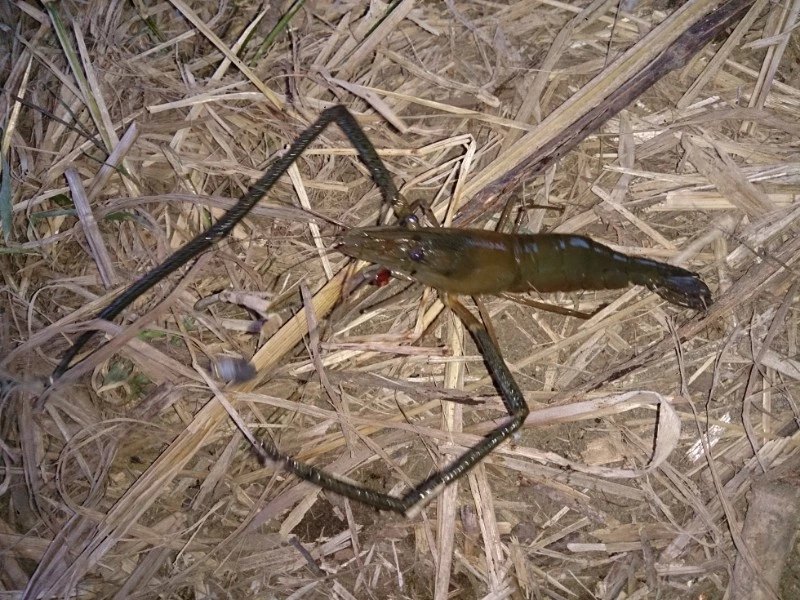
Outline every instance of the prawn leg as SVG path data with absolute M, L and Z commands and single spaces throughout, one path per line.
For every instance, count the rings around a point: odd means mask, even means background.
M 445 469 L 436 472 L 400 498 L 350 482 L 279 452 L 273 444 L 264 442 L 256 449 L 263 462 L 276 464 L 299 478 L 340 495 L 373 507 L 402 514 L 408 518 L 414 517 L 447 486 L 463 476 L 521 427 L 530 412 L 523 394 L 503 359 L 500 351 L 485 328 L 468 309 L 453 296 L 445 292 L 439 292 L 443 302 L 462 320 L 478 347 L 510 417 L 475 445 L 467 450 Z
M 583 320 L 587 320 L 592 318 L 600 308 L 597 309 L 591 313 L 576 310 L 527 298 L 523 298 L 509 293 L 503 292 L 500 296 L 521 304 L 537 309 L 565 316 L 576 318 Z
M 447 468 L 437 472 L 399 498 L 350 482 L 280 452 L 272 443 L 264 441 L 254 448 L 263 462 L 279 466 L 301 479 L 343 496 L 376 508 L 411 516 L 415 515 L 446 486 L 465 474 L 496 447 L 521 427 L 528 413 L 524 397 L 503 360 L 499 350 L 484 327 L 464 306 L 445 290 L 439 293 L 446 303 L 464 322 L 482 353 L 510 416 L 509 420 L 463 454 Z M 249 212 L 312 142 L 334 121 L 342 129 L 368 168 L 386 203 L 392 206 L 401 223 L 410 231 L 420 230 L 418 220 L 395 186 L 388 171 L 361 127 L 345 107 L 337 105 L 324 111 L 316 121 L 298 137 L 283 156 L 277 159 L 237 202 L 212 226 L 194 238 L 130 286 L 97 315 L 98 319 L 112 320 L 147 290 L 226 236 Z M 51 386 L 69 369 L 73 360 L 95 332 L 91 330 L 81 334 L 63 356 L 50 378 Z
M 272 163 L 265 173 L 248 190 L 221 218 L 131 285 L 95 316 L 99 320 L 113 320 L 136 299 L 160 281 L 228 235 L 233 229 L 252 209 L 305 150 L 331 123 L 335 122 L 346 135 L 369 170 L 386 203 L 392 206 L 401 219 L 408 218 L 410 212 L 392 180 L 391 176 L 378 155 L 373 145 L 350 112 L 343 105 L 337 105 L 324 110 L 317 120 L 302 133 L 282 156 Z M 49 378 L 51 385 L 69 369 L 73 360 L 84 346 L 95 334 L 95 330 L 89 330 L 82 333 L 64 354 Z

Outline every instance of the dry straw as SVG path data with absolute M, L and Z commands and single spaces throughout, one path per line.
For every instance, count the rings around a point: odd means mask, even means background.
M 782 568 L 794 544 L 798 506 L 798 196 L 798 0 L 611 1 L 246 3 L 19 2 L 0 4 L 2 92 L 0 370 L 2 590 L 10 597 L 523 598 L 799 598 L 796 558 Z M 714 290 L 715 304 L 703 315 L 673 308 L 644 290 L 483 299 L 476 308 L 491 326 L 533 410 L 523 431 L 410 522 L 338 498 L 257 462 L 241 433 L 272 438 L 281 450 L 333 472 L 397 494 L 493 428 L 505 413 L 474 345 L 432 292 L 400 282 L 341 298 L 354 269 L 330 247 L 336 230 L 379 223 L 387 212 L 367 172 L 335 127 L 328 131 L 229 237 L 178 278 L 156 287 L 113 324 L 89 322 L 122 288 L 220 216 L 323 108 L 345 102 L 366 129 L 407 199 L 428 201 L 435 216 L 449 223 L 495 227 L 503 210 L 521 230 L 587 234 L 624 252 L 696 269 Z M 104 343 L 42 399 L 43 382 L 78 331 L 99 326 Z M 245 384 L 226 385 L 210 374 L 215 363 L 237 369 L 236 357 L 249 358 L 258 375 Z M 595 314 L 586 321 L 530 308 L 525 302 L 541 301 Z

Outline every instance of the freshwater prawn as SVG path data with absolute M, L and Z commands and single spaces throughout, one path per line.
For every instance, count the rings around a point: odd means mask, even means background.
M 697 274 L 679 267 L 651 259 L 626 255 L 585 236 L 562 234 L 509 234 L 486 230 L 445 228 L 415 228 L 407 227 L 354 228 L 338 237 L 336 248 L 346 255 L 380 265 L 407 276 L 420 283 L 452 294 L 475 295 L 509 293 L 620 289 L 632 285 L 643 285 L 672 304 L 696 310 L 705 310 L 712 302 L 710 290 Z
M 148 289 L 226 236 L 270 189 L 302 153 L 333 121 L 342 129 L 369 170 L 385 202 L 392 206 L 402 226 L 351 229 L 337 236 L 334 248 L 346 255 L 371 262 L 436 289 L 444 302 L 464 323 L 477 344 L 510 417 L 451 463 L 399 497 L 356 484 L 283 454 L 269 440 L 253 445 L 263 462 L 280 466 L 298 477 L 333 492 L 368 505 L 413 517 L 448 484 L 460 478 L 523 425 L 529 410 L 523 395 L 486 327 L 455 297 L 461 295 L 615 289 L 634 284 L 644 285 L 675 305 L 702 311 L 711 304 L 711 292 L 696 273 L 663 262 L 625 255 L 586 237 L 575 235 L 541 234 L 537 235 L 507 234 L 473 229 L 423 228 L 398 191 L 374 147 L 351 113 L 342 105 L 327 108 L 220 219 L 126 289 L 96 316 L 110 321 Z M 90 330 L 81 334 L 63 356 L 50 378 L 52 385 L 69 369 L 73 360 L 94 332 Z

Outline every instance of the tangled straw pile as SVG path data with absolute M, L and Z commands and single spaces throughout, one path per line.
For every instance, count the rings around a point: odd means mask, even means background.
M 447 2 L 189 3 L 19 2 L 0 4 L 2 93 L 0 364 L 2 371 L 1 585 L 10 597 L 102 597 L 577 598 L 798 597 L 796 556 L 781 580 L 783 561 L 792 547 L 797 512 L 798 416 L 798 137 L 798 0 L 644 2 Z M 339 131 L 331 129 L 232 234 L 185 273 L 142 298 L 119 323 L 98 325 L 112 339 L 42 399 L 43 382 L 78 331 L 125 286 L 218 217 L 323 108 L 341 102 L 355 112 L 408 198 L 427 200 L 440 220 L 475 226 L 495 226 L 505 203 L 521 230 L 588 234 L 616 248 L 697 269 L 715 292 L 715 306 L 703 316 L 675 310 L 643 290 L 549 296 L 546 301 L 588 312 L 608 304 L 587 322 L 529 309 L 523 299 L 487 298 L 485 312 L 534 411 L 517 443 L 504 446 L 457 487 L 450 488 L 416 520 L 405 521 L 342 500 L 258 463 L 230 417 L 295 456 L 382 489 L 400 491 L 475 439 L 504 414 L 478 354 L 431 292 L 401 285 L 340 300 L 345 258 L 329 250 L 335 222 L 348 227 L 376 224 L 382 209 L 376 188 Z M 653 451 L 654 397 L 668 400 L 683 424 L 683 435 L 662 433 L 676 449 L 645 476 L 615 480 L 610 469 L 643 470 Z M 227 387 L 208 373 L 219 355 L 251 357 L 259 376 L 246 386 Z M 727 8 L 735 15 L 712 40 L 701 37 L 695 50 L 682 35 L 703 16 Z M 653 77 L 629 98 L 643 73 Z

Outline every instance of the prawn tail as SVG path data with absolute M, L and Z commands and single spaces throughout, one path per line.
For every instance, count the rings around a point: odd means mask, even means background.
M 709 288 L 696 273 L 677 267 L 661 263 L 658 276 L 651 276 L 641 283 L 672 304 L 697 310 L 706 310 L 712 303 L 712 296 Z

